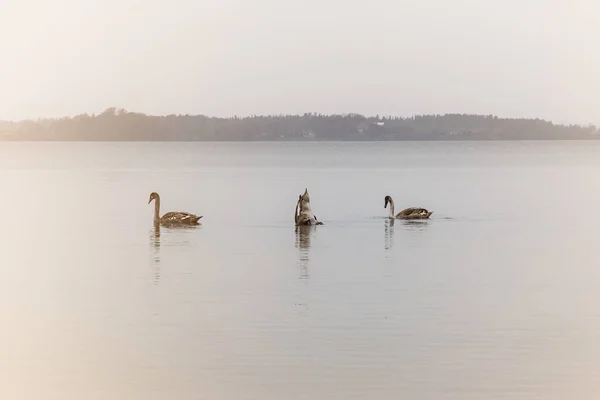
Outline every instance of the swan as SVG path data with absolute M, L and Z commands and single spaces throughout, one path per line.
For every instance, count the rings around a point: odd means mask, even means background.
M 304 194 L 300 195 L 297 202 L 294 217 L 296 226 L 313 225 L 323 225 L 322 221 L 318 221 L 316 216 L 312 212 L 310 204 L 310 197 L 306 188 Z
M 384 200 L 385 200 L 384 208 L 387 208 L 389 202 L 390 206 L 389 213 L 389 218 L 406 219 L 428 219 L 433 213 L 424 208 L 416 207 L 407 208 L 394 215 L 395 208 L 393 200 L 391 196 L 387 195 Z
M 149 199 L 148 204 L 155 200 L 154 220 L 155 225 L 179 226 L 183 226 L 198 225 L 199 221 L 202 217 L 197 215 L 185 212 L 169 212 L 160 217 L 160 197 L 157 192 L 152 192 Z

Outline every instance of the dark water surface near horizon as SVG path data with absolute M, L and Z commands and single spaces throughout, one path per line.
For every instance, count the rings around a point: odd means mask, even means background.
M 600 387 L 600 142 L 404 142 L 392 143 L 0 143 L 0 204 L 2 209 L 0 303 L 0 399 L 144 399 L 545 399 L 597 399 Z M 196 229 L 153 229 L 149 192 L 160 192 L 163 211 L 187 211 L 204 215 L 203 224 Z M 295 201 L 304 188 L 309 188 L 314 212 L 326 225 L 296 232 L 292 223 Z M 418 205 L 435 211 L 429 222 L 390 222 L 383 207 L 385 194 L 393 196 L 397 209 Z

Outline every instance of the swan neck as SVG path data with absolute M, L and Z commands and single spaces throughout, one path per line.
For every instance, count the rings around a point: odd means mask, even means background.
M 297 202 L 295 210 L 295 215 L 294 217 L 296 226 L 298 223 L 298 221 L 300 209 L 300 198 Z
M 154 213 L 154 221 L 156 222 L 160 220 L 160 197 L 157 197 L 155 200 Z
M 389 216 L 390 218 L 394 218 L 395 214 L 395 207 L 393 199 L 390 198 L 390 203 Z

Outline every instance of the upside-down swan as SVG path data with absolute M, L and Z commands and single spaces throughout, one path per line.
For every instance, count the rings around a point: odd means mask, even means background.
M 295 222 L 296 226 L 313 225 L 323 225 L 322 221 L 318 221 L 316 216 L 312 212 L 310 204 L 310 197 L 306 188 L 304 194 L 300 195 L 297 202 L 295 212 Z

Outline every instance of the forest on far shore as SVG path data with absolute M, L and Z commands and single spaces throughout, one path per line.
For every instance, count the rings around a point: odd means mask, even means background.
M 539 119 L 525 119 L 501 118 L 491 115 L 448 114 L 442 115 L 420 115 L 409 117 L 380 116 L 368 117 L 358 114 L 327 115 L 312 113 L 300 115 L 278 115 L 220 118 L 201 115 L 179 115 L 153 116 L 112 107 L 97 115 L 85 114 L 66 118 L 29 120 L 14 122 L 0 121 L 0 140 L 9 141 L 392 141 L 415 140 L 579 140 L 598 139 L 600 132 L 594 125 L 561 125 Z

